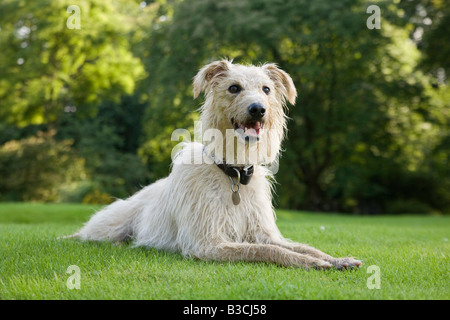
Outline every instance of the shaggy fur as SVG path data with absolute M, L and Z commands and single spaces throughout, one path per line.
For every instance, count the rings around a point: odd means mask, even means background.
M 75 236 L 81 240 L 114 241 L 133 240 L 135 245 L 180 252 L 184 255 L 207 260 L 230 261 L 243 260 L 275 263 L 279 265 L 309 268 L 329 268 L 333 266 L 342 269 L 361 266 L 361 262 L 352 258 L 334 258 L 312 247 L 285 239 L 277 228 L 272 200 L 272 173 L 263 164 L 276 163 L 286 128 L 286 117 L 284 111 L 287 101 L 294 105 L 297 93 L 291 77 L 272 63 L 259 66 L 243 66 L 225 60 L 214 62 L 202 68 L 195 77 L 193 84 L 195 98 L 205 91 L 205 102 L 201 108 L 201 120 L 204 136 L 210 137 L 202 143 L 187 143 L 174 159 L 170 175 L 146 187 L 126 200 L 118 200 L 95 214 Z M 230 179 L 215 163 L 227 162 L 236 165 L 255 165 L 253 177 L 248 185 L 240 185 L 241 203 L 233 205 Z M 258 122 L 250 119 L 249 106 L 254 103 L 264 106 L 265 114 Z M 229 90 L 232 85 L 238 85 L 241 91 L 233 93 Z

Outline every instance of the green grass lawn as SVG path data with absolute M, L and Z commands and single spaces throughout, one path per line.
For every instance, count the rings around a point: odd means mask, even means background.
M 286 237 L 296 241 L 307 243 L 335 256 L 354 256 L 362 260 L 363 266 L 357 271 L 326 271 L 285 268 L 263 263 L 222 263 L 185 259 L 180 255 L 142 248 L 134 248 L 130 245 L 115 245 L 108 243 L 83 243 L 73 239 L 57 240 L 59 236 L 71 234 L 79 228 L 98 207 L 82 205 L 52 204 L 0 204 L 0 299 L 253 299 L 257 300 L 268 299 L 450 299 L 450 242 L 450 216 L 387 216 L 369 217 L 278 211 L 277 224 Z M 71 264 L 80 268 L 80 289 L 69 289 L 66 282 L 72 275 L 66 271 Z M 377 265 L 380 271 L 380 289 L 369 289 L 367 283 L 372 284 L 373 273 L 368 273 L 368 266 Z

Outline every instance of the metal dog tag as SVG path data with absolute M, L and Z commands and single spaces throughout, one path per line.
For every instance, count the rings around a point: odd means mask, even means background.
M 240 201 L 241 201 L 241 197 L 240 196 L 239 191 L 233 191 L 232 196 L 232 201 L 234 205 L 239 205 Z
M 239 193 L 240 187 L 239 180 L 240 178 L 239 171 L 235 170 L 237 171 L 238 178 L 237 179 L 237 183 L 235 183 L 232 177 L 229 177 L 232 185 L 231 184 L 232 197 L 232 201 L 234 205 L 239 205 L 241 198 Z

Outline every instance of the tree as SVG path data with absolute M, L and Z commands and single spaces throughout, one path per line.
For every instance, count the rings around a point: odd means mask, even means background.
M 434 112 L 442 118 L 444 110 L 431 102 L 436 98 L 429 91 L 429 78 L 417 69 L 421 54 L 409 37 L 412 25 L 404 22 L 399 26 L 400 7 L 379 1 L 383 17 L 381 30 L 366 28 L 366 2 L 356 0 L 332 1 L 232 1 L 222 2 L 204 0 L 200 1 L 183 1 L 176 5 L 173 16 L 154 35 L 159 41 L 151 59 L 158 62 L 153 69 L 158 75 L 151 84 L 153 94 L 147 114 L 147 120 L 181 124 L 193 119 L 186 116 L 199 104 L 191 100 L 190 85 L 192 77 L 202 64 L 223 57 L 231 57 L 237 62 L 258 62 L 274 61 L 291 74 L 299 92 L 298 104 L 290 109 L 289 137 L 286 143 L 278 177 L 281 186 L 278 190 L 280 204 L 285 207 L 324 210 L 379 212 L 386 209 L 395 188 L 396 175 L 409 177 L 425 161 L 427 148 L 441 143 L 432 133 L 440 130 L 442 123 L 429 122 L 427 114 L 435 105 Z M 169 137 L 171 130 L 166 126 L 157 131 Z M 166 155 L 170 146 L 167 142 L 159 154 Z M 431 130 L 420 130 L 429 126 Z
M 144 105 L 136 101 L 134 96 L 126 96 L 121 99 L 120 103 L 116 103 L 106 100 L 97 107 L 97 116 L 80 120 L 76 115 L 68 113 L 61 118 L 57 127 L 58 132 L 57 136 L 58 140 L 63 141 L 69 139 L 73 139 L 73 147 L 84 160 L 87 176 L 84 184 L 79 185 L 80 189 L 72 192 L 79 196 L 77 200 L 89 193 L 98 192 L 121 198 L 126 197 L 135 192 L 148 182 L 148 171 L 137 155 L 141 128 L 141 119 Z
M 2 71 L 0 75 L 0 145 L 9 140 L 32 141 L 37 139 L 39 130 L 51 132 L 57 146 L 72 140 L 70 146 L 74 161 L 79 158 L 83 163 L 84 178 L 69 185 L 61 183 L 59 192 L 44 180 L 36 189 L 46 189 L 40 185 L 47 183 L 54 200 L 81 201 L 87 193 L 109 194 L 118 197 L 124 197 L 135 191 L 147 178 L 147 171 L 136 154 L 140 141 L 141 116 L 145 99 L 142 84 L 145 74 L 139 55 L 143 55 L 142 46 L 137 45 L 146 35 L 152 22 L 153 8 L 140 6 L 138 1 L 120 1 L 107 2 L 87 0 L 77 2 L 40 0 L 35 2 L 5 1 L 0 4 L 0 62 Z M 14 159 L 35 176 L 40 177 L 39 173 L 32 171 L 38 167 L 30 151 L 16 154 Z M 58 175 L 70 174 L 70 161 L 58 163 Z M 37 154 L 46 154 L 47 144 L 40 143 L 27 148 Z M 12 162 L 6 162 L 8 171 L 12 168 Z M 79 22 L 79 27 L 72 22 Z
M 105 2 L 94 0 L 79 1 L 76 6 L 80 11 L 80 29 L 69 29 L 72 12 L 67 10 L 74 2 L 68 1 L 39 0 L 30 2 L 7 0 L 0 3 L 0 45 L 1 49 L 0 58 L 2 69 L 0 76 L 0 119 L 5 122 L 22 126 L 29 124 L 50 123 L 56 122 L 65 110 L 76 111 L 79 116 L 95 114 L 97 104 L 104 98 L 118 101 L 122 94 L 133 92 L 136 81 L 145 75 L 140 60 L 131 53 L 127 36 L 133 26 L 133 21 L 127 17 L 140 10 L 137 5 L 126 1 Z
M 443 41 L 450 31 L 450 7 L 444 1 L 424 0 L 416 0 L 412 1 L 404 0 L 400 0 L 400 7 L 404 10 L 403 23 L 408 23 L 413 25 L 413 29 L 411 33 L 411 37 L 417 44 L 423 54 L 422 65 L 421 67 L 429 71 L 434 70 L 434 76 L 438 77 L 437 82 L 442 82 L 442 70 L 438 75 L 438 69 L 443 69 L 448 76 L 450 69 L 450 45 L 448 41 Z

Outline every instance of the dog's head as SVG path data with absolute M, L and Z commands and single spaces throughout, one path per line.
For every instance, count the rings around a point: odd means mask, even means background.
M 201 92 L 205 92 L 206 100 L 202 108 L 202 124 L 205 129 L 218 129 L 225 138 L 228 131 L 232 130 L 240 142 L 248 146 L 256 144 L 260 150 L 264 150 L 263 161 L 258 162 L 272 162 L 278 154 L 286 125 L 286 119 L 284 111 L 287 101 L 294 105 L 297 94 L 293 81 L 289 75 L 274 64 L 265 64 L 259 67 L 234 64 L 226 60 L 211 63 L 202 68 L 194 78 L 193 86 L 195 99 Z M 232 142 L 225 142 L 225 146 Z

